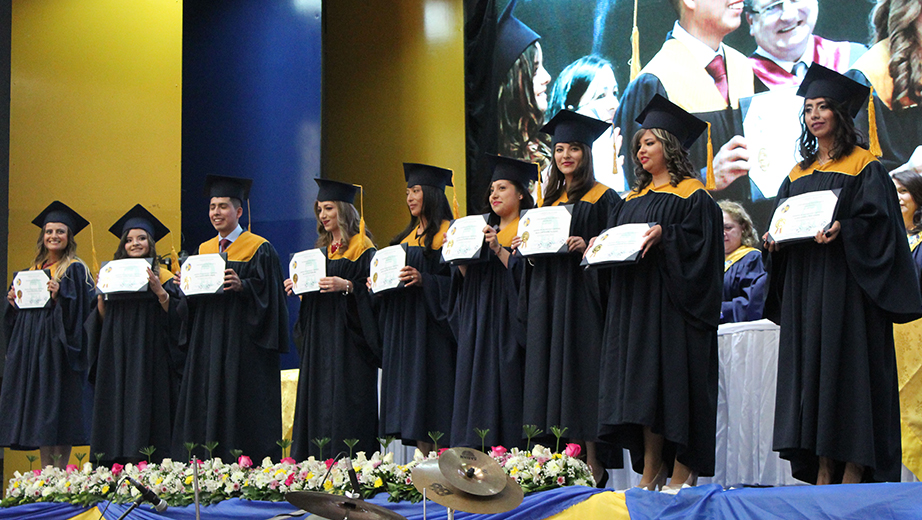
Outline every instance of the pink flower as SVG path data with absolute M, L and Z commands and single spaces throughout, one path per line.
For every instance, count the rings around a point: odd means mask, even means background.
M 273 490 L 277 489 L 278 485 L 279 485 L 277 480 L 271 480 L 269 484 L 269 488 Z
M 238 465 L 242 468 L 248 468 L 252 466 L 252 461 L 248 456 L 242 455 L 238 458 Z
M 506 454 L 507 453 L 507 449 L 502 446 L 495 446 L 491 448 L 490 456 L 495 457 L 500 457 Z
M 329 469 L 333 466 L 334 462 L 334 459 L 330 458 L 325 461 L 325 466 L 326 464 L 327 469 Z
M 289 474 L 285 481 L 285 485 L 287 486 L 291 486 L 295 479 L 295 475 L 296 474 L 293 473 Z
M 147 461 L 142 461 L 137 464 L 137 467 L 139 471 L 143 471 L 147 468 L 148 464 Z
M 286 457 L 282 459 L 281 459 L 280 463 L 284 463 L 293 464 L 291 465 L 297 464 L 297 461 L 294 459 L 290 457 Z
M 538 464 L 542 465 L 546 463 L 549 459 L 545 457 L 536 457 L 535 460 L 536 460 Z
M 124 467 L 123 465 L 114 462 L 111 468 L 111 472 L 113 476 L 118 476 L 122 471 Z
M 78 469 L 77 465 L 73 464 L 68 464 L 66 467 L 66 471 L 67 475 L 72 473 Z
M 438 456 L 441 456 L 442 453 L 446 451 L 447 451 L 448 448 L 443 448 L 439 450 L 438 451 Z
M 563 476 L 559 476 L 557 479 L 557 484 L 561 486 L 563 486 L 565 483 L 565 479 Z
M 40 476 L 41 472 L 41 470 L 37 469 L 33 470 L 32 471 L 35 476 Z
M 579 444 L 573 443 L 567 443 L 564 453 L 566 456 L 574 458 L 579 456 L 581 452 L 581 448 Z
M 405 479 L 405 483 L 408 485 L 412 485 L 412 481 L 411 477 L 407 476 Z

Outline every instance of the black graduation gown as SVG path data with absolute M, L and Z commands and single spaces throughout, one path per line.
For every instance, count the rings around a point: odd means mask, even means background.
M 889 48 L 889 39 L 877 43 L 854 64 L 854 69 L 849 71 L 846 75 L 866 85 L 873 85 L 875 89 L 874 100 L 876 127 L 882 154 L 880 161 L 888 171 L 896 168 L 906 163 L 916 148 L 922 145 L 922 104 L 906 109 L 898 102 L 888 99 L 886 103 L 880 98 L 881 92 L 891 93 L 894 86 L 888 70 L 890 57 Z M 867 105 L 863 105 L 855 120 L 856 126 L 864 135 L 868 135 L 869 123 Z
M 184 460 L 189 456 L 183 444 L 191 441 L 200 445 L 214 441 L 220 443 L 212 454 L 231 461 L 230 450 L 238 449 L 255 461 L 271 455 L 276 461 L 282 453 L 277 441 L 282 438 L 279 354 L 288 350 L 288 320 L 281 268 L 277 253 L 269 242 L 245 231 L 227 250 L 228 256 L 227 268 L 234 270 L 242 281 L 242 291 L 183 298 L 178 307 L 182 321 L 180 344 L 185 346 L 187 353 L 172 441 L 173 459 Z M 218 249 L 216 238 L 200 245 L 198 253 L 216 253 Z M 206 452 L 198 448 L 200 456 Z
M 587 271 L 580 267 L 581 253 L 562 254 L 527 259 L 524 279 L 519 296 L 519 316 L 526 335 L 523 423 L 536 426 L 550 436 L 552 426 L 566 427 L 569 438 L 587 441 L 595 440 L 598 432 L 598 416 L 599 364 L 604 313 L 603 287 L 608 287 L 596 271 Z M 571 236 L 581 236 L 587 242 L 603 230 L 610 214 L 622 201 L 617 193 L 597 182 L 595 187 L 572 206 Z
M 899 481 L 901 457 L 898 390 L 892 323 L 909 321 L 922 315 L 919 282 L 907 243 L 894 185 L 881 164 L 868 151 L 856 147 L 850 155 L 815 170 L 815 164 L 803 172 L 797 166 L 779 188 L 779 198 L 815 191 L 841 188 L 836 218 L 842 226 L 839 235 L 832 243 L 821 245 L 809 240 L 785 245 L 772 258 L 766 316 L 781 325 L 773 449 L 790 462 L 795 478 L 815 483 L 819 456 L 866 466 L 865 479 L 877 481 Z
M 83 324 L 96 301 L 93 283 L 84 264 L 76 260 L 69 265 L 60 281 L 58 296 L 48 307 L 40 309 L 15 309 L 4 299 L 4 325 L 7 329 L 6 363 L 0 396 L 0 446 L 8 446 L 14 449 L 33 449 L 43 446 L 68 445 L 86 445 L 90 437 L 89 427 L 92 399 L 86 399 L 88 391 L 86 379 L 87 359 L 86 337 Z
M 105 302 L 106 318 L 101 318 L 95 307 L 86 322 L 89 346 L 90 380 L 95 386 L 91 453 L 105 453 L 101 460 L 109 462 L 121 462 L 147 459 L 139 450 L 151 446 L 157 448 L 150 460 L 159 462 L 170 455 L 172 430 L 178 399 L 180 379 L 185 355 L 178 347 L 179 320 L 176 310 L 179 294 L 178 288 L 170 277 L 162 284 L 170 297 L 169 310 L 165 312 L 153 293 L 116 297 Z M 165 269 L 160 278 L 171 276 Z
M 440 251 L 443 234 L 448 230 L 449 221 L 444 221 L 430 251 L 419 246 L 413 230 L 404 241 L 407 245 L 406 264 L 415 268 L 422 274 L 422 287 L 406 287 L 382 292 L 372 297 L 376 309 L 382 346 L 382 370 L 380 416 L 380 436 L 393 435 L 407 442 L 416 441 L 432 442 L 428 433 L 437 431 L 445 434 L 439 441 L 439 446 L 451 446 L 450 437 L 455 370 L 456 342 L 448 323 L 448 296 L 451 282 L 449 265 L 440 262 Z
M 655 190 L 648 187 L 638 196 L 630 195 L 612 219 L 610 225 L 652 222 L 662 226 L 662 241 L 636 263 L 611 268 L 612 277 L 602 354 L 602 377 L 599 401 L 599 417 L 601 437 L 631 450 L 633 469 L 639 473 L 643 471 L 643 425 L 666 438 L 662 457 L 670 470 L 674 458 L 706 477 L 714 473 L 718 379 L 717 329 L 720 309 L 724 254 L 721 210 L 697 179 L 685 179 L 675 187 L 668 185 Z
M 754 249 L 748 251 L 745 255 L 732 263 L 724 272 L 721 309 L 720 314 L 720 323 L 733 323 L 760 320 L 763 314 L 765 298 L 767 275 L 762 262 L 762 254 L 760 250 Z
M 328 277 L 337 276 L 352 282 L 353 292 L 347 295 L 338 292 L 328 293 L 313 292 L 302 295 L 298 321 L 295 326 L 294 336 L 300 359 L 297 401 L 293 424 L 292 457 L 299 461 L 309 457 L 328 458 L 341 451 L 349 449 L 343 439 L 359 439 L 353 451 L 364 451 L 369 454 L 377 450 L 378 419 L 377 414 L 377 370 L 380 363 L 380 347 L 377 343 L 376 323 L 371 319 L 371 308 L 366 283 L 375 249 L 370 240 L 355 236 L 346 251 L 327 260 L 326 273 Z M 312 440 L 319 438 L 331 438 L 322 455 Z
M 917 270 L 916 272 L 922 277 L 922 246 L 922 234 L 918 233 L 908 235 L 908 239 L 913 260 Z
M 524 338 L 517 319 L 518 286 L 524 266 L 521 258 L 510 256 L 507 267 L 495 254 L 490 251 L 488 261 L 468 265 L 464 277 L 457 269 L 453 270 L 451 294 L 452 326 L 458 341 L 457 367 L 455 377 L 454 402 L 451 436 L 453 446 L 481 447 L 481 439 L 473 429 L 489 429 L 483 442 L 487 447 L 501 445 L 510 448 L 522 444 L 523 373 L 524 369 Z M 500 243 L 508 247 L 516 233 L 518 223 L 517 219 L 499 233 Z

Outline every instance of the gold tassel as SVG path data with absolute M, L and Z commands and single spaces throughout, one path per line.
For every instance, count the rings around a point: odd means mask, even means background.
M 251 232 L 252 218 L 252 216 L 250 206 L 250 202 L 248 198 L 247 201 L 247 206 L 248 224 L 247 232 Z
M 359 187 L 360 191 L 360 226 L 359 235 L 363 241 L 366 235 L 366 226 L 364 216 L 364 196 L 363 185 L 353 184 L 355 186 Z
M 459 212 L 459 205 L 456 194 L 457 189 L 455 185 L 455 174 L 453 169 L 452 171 L 451 180 L 453 189 L 452 204 L 453 215 L 455 219 L 459 218 L 460 213 Z
M 540 169 L 540 164 L 539 167 L 539 172 L 538 179 L 539 180 L 535 181 L 537 186 L 536 193 L 537 197 L 536 198 L 536 207 L 543 207 L 543 200 L 542 179 L 543 173 Z
M 96 274 L 97 275 L 100 269 L 97 257 L 95 246 L 95 238 L 94 229 L 92 224 L 90 221 L 89 226 L 91 234 L 91 250 L 93 271 L 94 279 Z
M 869 143 L 869 151 L 877 157 L 881 157 L 883 155 L 880 146 L 877 129 L 876 118 L 876 111 L 874 103 L 874 89 L 872 85 L 871 87 L 868 104 Z
M 640 62 L 639 39 L 639 30 L 637 24 L 637 0 L 634 1 L 633 26 L 631 36 L 631 43 L 632 53 L 630 65 L 630 80 L 633 81 L 640 73 L 641 69 Z
M 707 165 L 706 184 L 705 188 L 708 190 L 714 190 L 716 187 L 715 177 L 713 165 L 713 145 L 711 135 L 711 124 L 709 121 L 707 124 L 708 139 L 707 144 Z

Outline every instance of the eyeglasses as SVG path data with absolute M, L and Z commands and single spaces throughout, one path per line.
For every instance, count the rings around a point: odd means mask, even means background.
M 807 5 L 816 3 L 818 0 L 778 0 L 778 1 L 771 3 L 759 10 L 752 8 L 751 12 L 765 17 L 774 18 L 780 17 L 783 11 L 785 2 L 792 8 L 799 8 Z

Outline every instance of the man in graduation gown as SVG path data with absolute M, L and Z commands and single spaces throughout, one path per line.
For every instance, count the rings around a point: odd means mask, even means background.
M 213 454 L 228 461 L 230 450 L 238 449 L 255 461 L 270 455 L 277 460 L 281 452 L 277 442 L 282 437 L 279 354 L 288 351 L 288 318 L 279 259 L 274 247 L 265 239 L 242 229 L 238 223 L 252 180 L 209 175 L 206 181 L 206 196 L 210 197 L 209 217 L 219 235 L 199 245 L 198 254 L 227 253 L 227 261 L 223 294 L 186 297 L 178 309 L 183 320 L 180 341 L 188 349 L 172 443 L 172 455 L 182 461 L 188 456 L 183 443 L 192 442 L 202 445 L 215 441 L 219 443 Z
M 743 133 L 739 100 L 766 88 L 754 78 L 749 61 L 744 55 L 721 42 L 723 38 L 739 27 L 742 10 L 742 1 L 728 6 L 726 0 L 698 0 L 694 2 L 671 0 L 679 16 L 661 49 L 626 89 L 614 121 L 628 144 L 639 126 L 635 119 L 656 93 L 662 95 L 685 110 L 710 123 L 713 142 L 716 189 L 721 191 L 718 197 L 741 201 L 755 200 L 764 198 L 748 180 L 749 155 Z M 705 168 L 707 155 L 707 139 L 699 139 L 689 152 L 692 163 L 699 169 Z M 623 149 L 626 181 L 630 186 L 634 183 L 634 159 L 627 151 Z M 754 214 L 754 221 L 761 222 L 761 217 Z
M 750 32 L 759 47 L 749 58 L 755 76 L 769 88 L 793 87 L 799 85 L 813 61 L 843 74 L 867 49 L 860 43 L 832 41 L 813 34 L 818 15 L 819 7 L 817 0 L 804 0 L 796 3 L 774 0 L 745 0 L 746 19 L 750 27 Z

